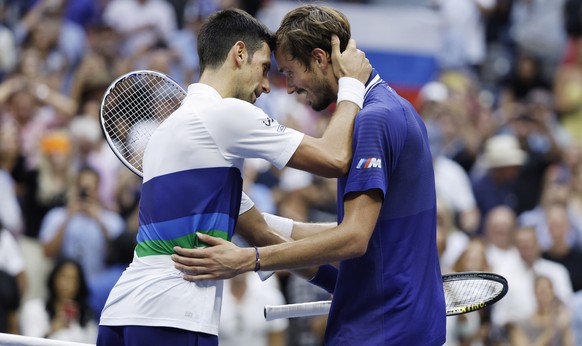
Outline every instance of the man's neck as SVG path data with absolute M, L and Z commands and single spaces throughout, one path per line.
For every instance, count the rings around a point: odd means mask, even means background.
M 553 257 L 562 257 L 566 255 L 567 255 L 570 250 L 570 246 L 566 243 L 555 243 L 548 249 L 547 253 Z
M 213 88 L 224 98 L 232 97 L 233 95 L 232 90 L 234 83 L 233 79 L 231 74 L 225 72 L 220 69 L 206 69 L 202 74 L 198 82 L 204 84 L 211 86 Z

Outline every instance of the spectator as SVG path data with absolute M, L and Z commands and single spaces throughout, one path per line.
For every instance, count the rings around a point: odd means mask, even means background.
M 582 44 L 578 44 L 575 59 L 570 62 L 562 64 L 558 68 L 553 81 L 553 89 L 555 97 L 555 104 L 556 110 L 560 118 L 560 122 L 573 139 L 578 145 L 582 145 Z
M 531 98 L 529 103 L 524 111 L 509 119 L 507 124 L 500 129 L 501 132 L 507 132 L 513 134 L 519 142 L 521 148 L 527 152 L 527 157 L 520 169 L 515 186 L 516 204 L 514 210 L 519 214 L 535 207 L 540 199 L 542 189 L 546 171 L 551 165 L 559 162 L 561 151 L 554 134 L 555 127 L 552 127 L 552 114 L 545 112 L 539 104 L 540 100 L 536 98 L 548 96 L 534 91 L 528 96 Z
M 522 262 L 518 251 L 514 244 L 514 234 L 516 227 L 516 216 L 513 210 L 506 206 L 497 206 L 490 211 L 484 223 L 484 233 L 487 244 L 486 249 L 487 260 L 494 272 L 498 272 L 504 267 L 517 266 Z
M 543 252 L 547 250 L 552 246 L 553 241 L 548 227 L 547 212 L 553 205 L 561 205 L 565 207 L 567 211 L 567 215 L 570 226 L 566 235 L 566 242 L 572 246 L 579 244 L 579 238 L 582 233 L 582 225 L 580 222 L 580 216 L 577 215 L 575 210 L 570 208 L 569 203 L 569 199 L 570 185 L 566 183 L 559 181 L 548 180 L 544 186 L 541 201 L 534 209 L 523 213 L 518 216 L 518 223 L 523 226 L 534 227 L 536 231 L 538 241 Z
M 438 198 L 444 203 L 448 205 L 449 209 L 454 213 L 454 219 L 458 228 L 468 234 L 474 234 L 478 229 L 480 222 L 480 212 L 477 206 L 468 174 L 457 162 L 440 154 L 440 150 L 435 146 L 431 146 L 431 150 L 433 154 L 435 177 L 435 184 Z
M 582 264 L 582 250 L 571 245 L 567 239 L 570 232 L 571 234 L 571 226 L 569 222 L 567 211 L 564 205 L 554 204 L 546 210 L 547 226 L 552 240 L 552 244 L 543 254 L 543 258 L 562 264 L 568 270 L 573 287 L 574 292 L 582 291 L 582 270 L 580 270 L 580 264 Z
M 536 303 L 534 289 L 534 278 L 541 275 L 549 277 L 552 282 L 555 292 L 559 299 L 569 303 L 573 293 L 571 281 L 567 270 L 563 265 L 542 258 L 534 228 L 517 228 L 515 236 L 515 243 L 520 253 L 521 263 L 518 267 L 501 267 L 498 273 L 507 278 L 510 289 L 505 297 L 496 304 L 492 312 L 492 322 L 499 327 L 506 327 L 508 323 L 514 323 L 527 318 L 535 312 Z
M 122 232 L 125 226 L 123 220 L 118 214 L 105 209 L 100 201 L 98 196 L 99 176 L 96 171 L 85 166 L 79 172 L 75 184 L 70 187 L 67 206 L 54 208 L 49 211 L 43 220 L 39 236 L 45 253 L 49 258 L 67 258 L 76 260 L 81 264 L 88 280 L 91 281 L 94 277 L 105 269 L 105 261 L 107 241 L 116 237 Z
M 573 313 L 572 320 L 572 327 L 574 334 L 575 345 L 582 345 L 582 292 L 577 292 L 574 297 L 571 309 Z
M 104 23 L 98 23 L 87 28 L 87 34 L 88 46 L 85 56 L 80 63 L 73 75 L 72 84 L 70 94 L 71 98 L 75 101 L 78 106 L 77 113 L 82 114 L 92 114 L 87 108 L 87 103 L 94 101 L 100 103 L 103 96 L 104 90 L 116 77 L 131 70 L 130 61 L 119 56 L 119 51 L 121 43 L 121 39 L 114 29 Z
M 167 1 L 163 0 L 115 0 L 108 3 L 104 9 L 103 16 L 103 20 L 123 37 L 122 55 L 129 56 L 147 47 L 152 46 L 157 40 L 166 41 L 177 28 L 177 20 L 173 9 Z
M 482 217 L 487 217 L 488 212 L 495 206 L 504 205 L 508 206 L 514 210 L 517 208 L 517 198 L 515 194 L 515 183 L 519 173 L 520 168 L 527 159 L 527 155 L 520 147 L 516 138 L 509 135 L 497 135 L 490 138 L 485 142 L 484 151 L 482 157 L 482 163 L 484 167 L 484 173 L 479 173 L 473 172 L 472 181 L 472 185 L 476 200 L 481 213 Z
M 71 133 L 71 137 L 75 150 L 75 159 L 74 166 L 79 167 L 87 166 L 97 171 L 99 176 L 98 197 L 106 209 L 114 210 L 116 208 L 115 203 L 115 192 L 117 175 L 119 170 L 125 168 L 113 153 L 105 140 L 101 129 L 99 125 L 97 114 L 93 115 L 89 114 L 75 117 L 70 123 L 69 128 Z
M 137 243 L 135 233 L 124 231 L 112 240 L 108 241 L 106 255 L 106 269 L 97 275 L 88 283 L 89 289 L 89 302 L 96 320 L 98 321 L 102 310 L 109 294 L 111 290 L 123 272 L 132 261 L 134 249 Z
M 66 4 L 69 0 L 39 0 L 25 15 L 19 22 L 15 29 L 17 42 L 27 48 L 35 50 L 39 55 L 47 72 L 56 73 L 53 85 L 50 86 L 62 92 L 68 92 L 73 71 L 79 64 L 86 48 L 86 36 L 83 27 L 65 18 Z
M 225 281 L 219 335 L 220 345 L 227 346 L 242 345 L 265 346 L 285 346 L 285 332 L 289 322 L 285 318 L 266 322 L 264 319 L 263 310 L 265 305 L 279 305 L 285 303 L 283 295 L 277 287 L 268 282 L 261 282 L 256 275 L 244 274 Z
M 79 263 L 73 260 L 64 260 L 56 263 L 49 276 L 47 285 L 49 293 L 48 299 L 31 299 L 23 305 L 20 318 L 20 329 L 23 336 L 42 337 L 58 340 L 91 343 L 95 343 L 97 334 L 97 326 L 88 303 L 88 290 L 83 270 Z
M 3 191 L 0 195 L 0 228 L 5 228 L 16 236 L 22 235 L 23 230 L 23 221 L 21 209 L 16 192 L 15 183 L 9 173 L 0 167 L 0 191 Z M 0 155 L 0 163 L 2 160 L 1 153 Z
M 523 321 L 516 323 L 510 327 L 510 336 L 511 344 L 517 346 L 540 345 L 550 345 L 573 346 L 573 335 L 570 325 L 571 321 L 571 317 L 567 307 L 560 299 L 556 297 L 551 280 L 548 277 L 540 276 L 535 279 L 534 286 L 535 296 L 537 308 L 533 314 Z
M 19 243 L 10 232 L 5 229 L 0 227 L 0 333 L 18 333 L 17 312 L 26 289 L 27 285 L 25 274 L 25 265 L 24 260 Z
M 48 89 L 41 88 L 37 90 L 39 85 L 34 83 L 29 83 L 26 78 L 19 76 L 7 80 L 0 84 L 0 104 L 4 104 L 1 110 L 0 119 L 2 126 L 10 126 L 11 130 L 16 132 L 21 156 L 25 160 L 23 170 L 32 170 L 38 167 L 40 154 L 38 145 L 41 139 L 49 128 L 57 127 L 64 122 L 57 113 L 50 103 L 60 96 Z M 36 92 L 42 89 L 43 94 Z
M 541 68 L 539 59 L 532 55 L 521 51 L 514 60 L 512 68 L 510 72 L 501 82 L 499 88 L 501 92 L 500 97 L 500 102 L 504 104 L 524 101 L 529 92 L 535 89 L 551 90 L 551 83 L 545 79 Z
M 142 181 L 140 177 L 124 167 L 118 170 L 118 174 L 116 178 L 117 184 L 115 190 L 115 209 L 124 220 L 127 230 L 134 235 L 137 234 L 139 225 L 138 221 L 139 207 L 139 202 L 141 194 Z
M 66 131 L 62 130 L 51 130 L 44 135 L 40 143 L 40 160 L 37 168 L 28 171 L 24 177 L 26 185 L 26 189 L 23 195 L 22 203 L 24 216 L 26 221 L 26 230 L 25 234 L 29 237 L 37 239 L 42 220 L 49 210 L 56 207 L 61 207 L 65 205 L 67 200 L 67 192 L 69 185 L 73 183 L 75 176 L 75 171 L 72 165 L 73 156 L 70 138 Z
M 475 69 L 475 73 L 484 61 L 486 55 L 485 34 L 485 21 L 489 13 L 493 10 L 496 0 L 476 0 L 472 1 L 456 0 L 437 0 L 444 24 L 444 45 L 440 57 L 441 66 L 445 69 Z
M 476 313 L 461 315 L 447 318 L 447 323 L 452 325 L 447 327 L 449 335 L 452 336 L 453 342 L 458 341 L 458 345 L 488 344 L 487 338 L 491 329 L 490 312 L 490 308 L 480 310 Z M 458 259 L 452 268 L 454 272 L 481 271 L 491 271 L 487 261 L 484 242 L 478 238 L 474 238 L 469 241 L 465 250 Z
M 2 3 L 0 6 L 0 80 L 3 80 L 8 73 L 13 70 L 17 60 L 17 48 L 15 40 L 14 34 L 10 28 L 6 26 L 3 20 L 4 14 L 6 10 L 6 4 Z
M 546 80 L 551 80 L 553 75 L 566 47 L 567 34 L 565 28 L 564 8 L 565 0 L 555 0 L 551 1 L 537 0 L 515 0 L 512 7 L 511 14 L 511 29 L 512 37 L 519 51 L 524 51 L 539 57 L 542 64 L 542 69 L 543 75 Z
M 441 267 L 446 269 L 446 271 L 451 271 L 455 263 L 465 250 L 470 240 L 470 238 L 468 234 L 458 229 L 454 222 L 454 216 L 448 206 L 439 199 L 437 199 L 437 233 L 440 233 L 442 237 L 439 249 L 439 255 Z

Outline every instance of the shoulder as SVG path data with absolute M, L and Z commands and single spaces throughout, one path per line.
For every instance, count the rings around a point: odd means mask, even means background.
M 536 270 L 537 268 L 541 272 L 546 275 L 561 275 L 569 278 L 568 272 L 566 268 L 563 264 L 556 262 L 543 258 L 542 258 L 534 265 Z
M 263 112 L 261 109 L 250 103 L 236 98 L 225 98 L 220 102 L 220 106 L 226 108 L 230 108 L 235 109 L 242 112 Z
M 371 89 L 365 99 L 364 107 L 358 115 L 358 119 L 361 115 L 361 119 L 376 119 L 387 124 L 395 124 L 399 123 L 404 124 L 406 123 L 405 113 L 416 114 L 416 111 L 408 101 L 396 93 L 391 87 L 384 83 L 380 83 Z
M 234 122 L 238 121 L 240 126 L 240 122 L 251 119 L 256 120 L 269 120 L 270 118 L 262 109 L 248 102 L 239 99 L 233 98 L 226 98 L 217 104 L 216 111 L 220 113 L 221 115 L 229 118 L 229 120 Z M 252 123 L 248 122 L 247 125 L 249 125 Z

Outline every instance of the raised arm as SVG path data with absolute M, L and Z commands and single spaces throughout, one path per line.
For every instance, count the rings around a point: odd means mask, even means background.
M 325 177 L 336 177 L 343 176 L 348 173 L 352 155 L 352 135 L 355 116 L 359 112 L 363 99 L 364 86 L 370 75 L 372 68 L 364 53 L 356 48 L 356 42 L 351 38 L 345 51 L 340 53 L 339 40 L 334 34 L 331 41 L 332 47 L 331 61 L 334 74 L 337 78 L 350 77 L 354 79 L 340 80 L 338 94 L 339 94 L 337 107 L 326 130 L 321 138 L 315 138 L 306 135 L 287 165 L 291 167 L 310 172 Z M 358 80 L 361 84 L 361 90 L 356 92 L 362 95 L 354 95 L 354 85 Z M 361 97 L 359 105 L 350 101 Z M 346 99 L 341 95 L 347 95 Z

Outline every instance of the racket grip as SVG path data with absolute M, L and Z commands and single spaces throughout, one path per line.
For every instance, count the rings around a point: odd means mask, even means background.
M 331 301 L 317 301 L 313 302 L 292 304 L 280 305 L 266 305 L 264 309 L 264 314 L 267 321 L 284 318 L 291 318 L 315 316 L 328 314 L 331 306 Z

